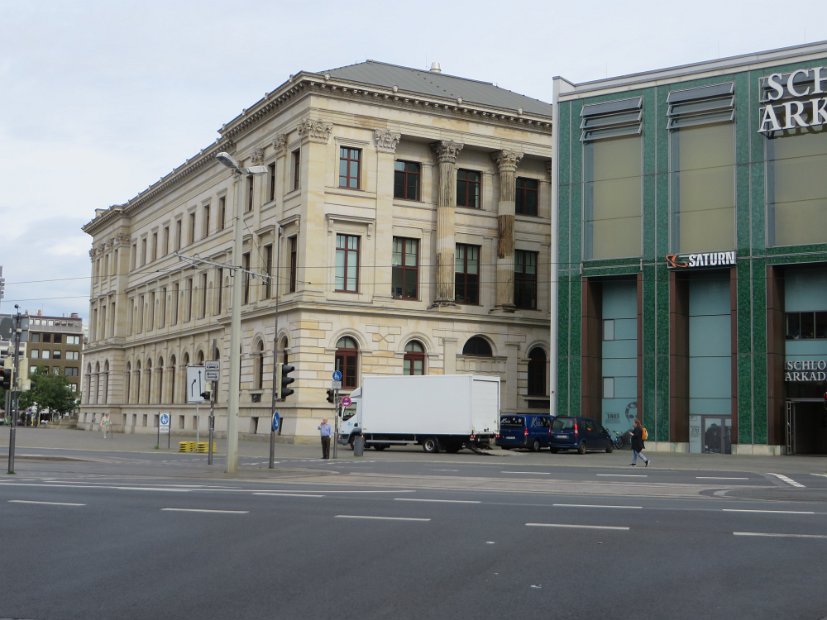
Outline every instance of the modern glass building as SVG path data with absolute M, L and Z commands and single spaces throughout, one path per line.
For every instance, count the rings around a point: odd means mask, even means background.
M 827 453 L 827 129 L 827 41 L 579 84 L 557 78 L 553 183 L 557 231 L 557 367 L 552 369 L 557 413 L 591 415 L 608 428 L 627 430 L 635 416 L 642 418 L 657 449 L 696 453 L 770 454 Z

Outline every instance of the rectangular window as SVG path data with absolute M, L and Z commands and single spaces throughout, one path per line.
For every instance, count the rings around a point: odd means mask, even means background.
M 182 247 L 182 219 L 176 220 L 175 235 L 175 249 L 179 251 Z
M 289 280 L 289 292 L 296 292 L 297 288 L 297 236 L 294 235 L 289 238 L 290 265 Z
M 457 206 L 477 209 L 480 208 L 481 176 L 481 172 L 477 171 L 459 169 L 457 172 Z
M 163 255 L 165 256 L 169 254 L 170 230 L 169 225 L 165 225 L 163 231 Z
M 584 259 L 606 259 L 639 256 L 642 250 L 642 138 L 637 135 L 587 143 L 584 147 L 585 165 L 585 232 Z
M 76 367 L 65 367 L 64 370 L 64 375 L 68 377 L 71 376 L 71 377 L 75 377 L 79 375 L 79 369 Z
M 361 149 L 345 147 L 340 147 L 339 184 L 340 188 L 356 189 L 360 189 L 360 173 Z
M 203 206 L 202 227 L 202 239 L 206 239 L 209 235 L 210 231 L 210 226 L 211 204 L 209 203 Z
M 301 158 L 300 149 L 297 149 L 291 152 L 291 173 L 292 181 L 291 190 L 298 190 L 300 187 Z
M 217 270 L 216 297 L 216 315 L 220 315 L 223 310 L 224 270 L 221 266 Z
M 225 229 L 226 223 L 226 197 L 219 197 L 218 213 L 218 217 L 217 230 L 220 231 Z
M 166 326 L 167 295 L 167 287 L 162 287 L 159 300 L 159 327 L 162 328 Z M 114 317 L 114 311 L 113 314 Z
M 196 227 L 196 212 L 189 213 L 188 241 L 188 244 L 193 244 L 196 239 L 195 233 Z
M 62 334 L 53 334 L 53 338 L 52 342 L 55 343 L 61 343 L 63 339 Z
M 247 175 L 246 180 L 246 194 L 247 198 L 246 205 L 246 211 L 250 213 L 253 209 L 254 197 L 254 175 Z
M 208 276 L 206 272 L 201 274 L 200 278 L 201 292 L 200 299 L 201 301 L 199 310 L 200 312 L 200 318 L 205 318 L 207 309 L 207 288 Z
M 79 358 L 79 352 L 77 351 L 67 351 L 66 354 L 66 359 L 69 360 L 78 360 Z
M 456 248 L 455 271 L 455 303 L 479 305 L 479 255 L 480 247 L 463 244 L 458 244 Z
M 823 311 L 817 311 L 815 312 L 807 311 L 805 312 L 790 312 L 785 314 L 786 322 L 786 340 L 792 340 L 827 339 L 827 312 Z
M 539 182 L 535 179 L 521 177 L 517 177 L 516 182 L 515 205 L 515 212 L 517 215 L 538 216 L 538 190 Z
M 264 279 L 264 298 L 268 300 L 271 296 L 272 290 L 273 262 L 273 244 L 269 244 L 264 247 L 264 261 L 263 270 L 266 275 Z
M 273 162 L 268 165 L 268 177 L 269 181 L 268 185 L 269 189 L 268 196 L 268 200 L 272 202 L 275 200 L 276 190 L 276 164 L 277 163 Z
M 52 353 L 52 358 L 56 360 L 62 359 L 62 351 L 60 350 L 54 350 Z
M 359 237 L 354 235 L 337 234 L 335 285 L 335 290 L 342 292 L 358 292 L 359 256 Z
M 393 242 L 392 271 L 392 296 L 397 299 L 418 300 L 418 270 L 419 240 L 406 238 L 394 237 Z
M 251 257 L 249 252 L 242 254 L 243 283 L 243 303 L 248 304 L 250 300 L 250 261 Z
M 137 242 L 136 242 L 132 244 L 131 259 L 131 268 L 132 270 L 136 269 L 137 263 Z
M 147 262 L 147 241 L 146 237 L 141 239 L 141 264 L 143 267 Z
M 151 261 L 157 260 L 158 256 L 158 236 L 157 232 L 152 232 L 151 256 Z
M 193 291 L 194 285 L 194 279 L 191 277 L 186 279 L 186 288 L 185 295 L 186 293 L 185 316 L 184 321 L 188 322 L 192 320 Z
M 514 303 L 517 308 L 526 309 L 537 309 L 537 263 L 538 253 L 534 252 L 515 250 L 514 259 L 515 272 L 514 281 Z
M 30 355 L 31 359 L 39 359 L 40 355 L 40 351 L 36 349 L 32 349 Z
M 178 282 L 174 282 L 172 290 L 171 299 L 170 298 L 171 303 L 170 324 L 175 326 L 178 322 L 178 315 L 180 291 L 180 285 Z
M 44 359 L 50 359 L 51 350 L 43 350 L 41 353 L 41 358 Z
M 394 176 L 394 197 L 397 198 L 416 201 L 420 200 L 420 188 L 421 164 L 417 162 L 411 162 L 399 160 L 395 161 Z

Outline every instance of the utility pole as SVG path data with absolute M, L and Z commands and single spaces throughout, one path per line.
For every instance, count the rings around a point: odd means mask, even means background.
M 12 422 L 10 428 L 10 435 L 8 453 L 8 474 L 15 474 L 14 464 L 16 435 L 16 428 L 18 413 L 18 408 L 19 390 L 21 383 L 18 376 L 19 370 L 19 354 L 21 335 L 22 331 L 21 324 L 21 317 L 18 305 L 15 305 L 16 314 L 15 318 L 14 337 L 14 350 L 11 391 L 10 408 L 12 415 Z

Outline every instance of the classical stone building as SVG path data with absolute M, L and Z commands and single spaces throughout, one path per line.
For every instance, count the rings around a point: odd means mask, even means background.
M 125 204 L 99 210 L 84 229 L 93 239 L 89 342 L 84 361 L 90 390 L 84 391 L 81 424 L 110 411 L 116 430 L 153 433 L 159 411 L 171 413 L 173 433 L 206 430 L 206 408 L 186 404 L 186 366 L 221 361 L 216 408 L 218 433 L 226 429 L 232 277 L 243 277 L 240 433 L 268 433 L 271 413 L 274 359 L 295 365 L 293 394 L 279 404 L 283 435 L 296 440 L 315 435 L 318 418 L 331 412 L 326 396 L 334 369 L 343 371 L 343 394 L 356 387 L 365 374 L 480 373 L 502 377 L 502 409 L 548 408 L 551 105 L 488 84 L 443 74 L 370 61 L 320 73 L 299 72 L 221 128 L 219 139 Z M 240 178 L 237 191 L 230 171 L 215 159 L 218 152 L 227 151 L 243 166 L 263 165 L 268 174 Z M 232 261 L 234 209 L 241 209 L 243 232 L 243 271 L 234 271 Z

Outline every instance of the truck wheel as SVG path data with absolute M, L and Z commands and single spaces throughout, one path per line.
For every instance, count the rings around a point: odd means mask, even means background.
M 438 440 L 434 437 L 427 437 L 422 441 L 422 445 L 423 449 L 426 453 L 439 453 L 439 444 Z

